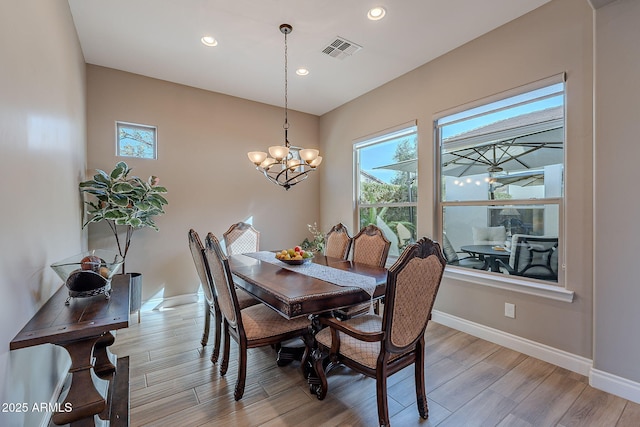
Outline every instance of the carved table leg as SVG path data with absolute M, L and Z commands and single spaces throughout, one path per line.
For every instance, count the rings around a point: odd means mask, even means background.
M 98 377 L 105 379 L 109 379 L 116 369 L 111 360 L 107 347 L 111 345 L 115 342 L 115 338 L 111 332 L 107 332 L 97 340 L 94 346 L 93 354 L 95 358 L 94 371 Z
M 52 419 L 54 424 L 58 425 L 62 425 L 70 423 L 86 418 L 91 418 L 93 421 L 93 416 L 102 412 L 106 406 L 106 400 L 96 389 L 92 377 L 92 365 L 91 363 L 93 347 L 100 337 L 91 337 L 81 340 L 58 344 L 66 349 L 71 358 L 71 366 L 69 370 L 71 374 L 71 384 L 67 395 L 61 407 L 64 408 L 71 407 L 71 412 L 58 412 L 54 413 Z

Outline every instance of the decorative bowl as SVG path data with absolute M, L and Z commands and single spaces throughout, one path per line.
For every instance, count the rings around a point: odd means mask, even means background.
M 312 261 L 313 257 L 309 257 L 309 258 L 298 259 L 296 260 L 292 259 L 288 260 L 284 259 L 280 259 L 278 260 L 282 262 L 291 265 L 300 265 L 308 263 Z
M 51 264 L 51 267 L 64 282 L 69 291 L 69 297 L 65 303 L 67 305 L 72 297 L 88 297 L 103 294 L 109 299 L 111 288 L 111 278 L 115 274 L 122 264 L 124 260 L 117 252 L 105 250 L 95 250 L 84 252 Z

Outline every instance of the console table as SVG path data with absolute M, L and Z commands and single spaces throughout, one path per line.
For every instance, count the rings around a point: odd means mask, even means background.
M 47 301 L 10 343 L 10 349 L 14 350 L 47 343 L 55 344 L 66 349 L 71 358 L 71 384 L 64 401 L 60 406 L 61 410 L 71 409 L 67 412 L 54 412 L 52 419 L 53 423 L 59 425 L 69 424 L 73 426 L 93 426 L 96 414 L 103 420 L 108 420 L 111 426 L 128 425 L 129 376 L 128 367 L 128 357 L 118 359 L 115 367 L 107 349 L 116 339 L 110 331 L 129 327 L 130 291 L 129 276 L 122 275 L 113 277 L 110 300 L 103 295 L 83 298 L 72 298 L 69 305 L 64 305 L 69 291 L 64 285 Z M 108 381 L 108 389 L 105 396 L 95 386 L 101 380 Z

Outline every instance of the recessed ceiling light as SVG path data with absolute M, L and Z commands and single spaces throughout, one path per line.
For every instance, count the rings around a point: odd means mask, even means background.
M 370 9 L 367 14 L 368 19 L 373 20 L 378 20 L 382 19 L 385 15 L 386 14 L 386 10 L 382 7 L 375 7 L 371 9 Z
M 306 68 L 302 68 L 304 67 L 300 68 L 299 67 L 296 71 L 296 74 L 301 76 L 305 76 L 309 74 L 309 70 Z
M 203 36 L 201 39 L 201 41 L 204 45 L 214 47 L 212 46 L 217 46 L 218 43 L 216 39 L 210 36 Z

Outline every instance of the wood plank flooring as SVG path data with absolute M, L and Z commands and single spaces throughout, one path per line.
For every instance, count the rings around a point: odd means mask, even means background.
M 202 348 L 200 343 L 204 322 L 203 303 L 194 303 L 170 309 L 142 312 L 142 321 L 118 332 L 112 352 L 120 356 L 130 356 L 130 426 L 377 426 L 375 381 L 341 367 L 330 372 L 328 397 L 322 401 L 311 395 L 297 363 L 281 368 L 276 366 L 274 349 L 269 348 L 249 349 L 246 390 L 242 401 L 234 402 L 233 395 L 237 373 L 237 346 L 232 342 L 230 367 L 224 378 L 210 360 L 212 345 Z M 432 322 L 426 332 L 426 383 L 430 419 L 422 421 L 417 412 L 412 367 L 391 376 L 388 383 L 389 410 L 393 426 L 483 426 L 575 426 L 620 427 L 640 425 L 640 405 L 590 387 L 586 377 Z

